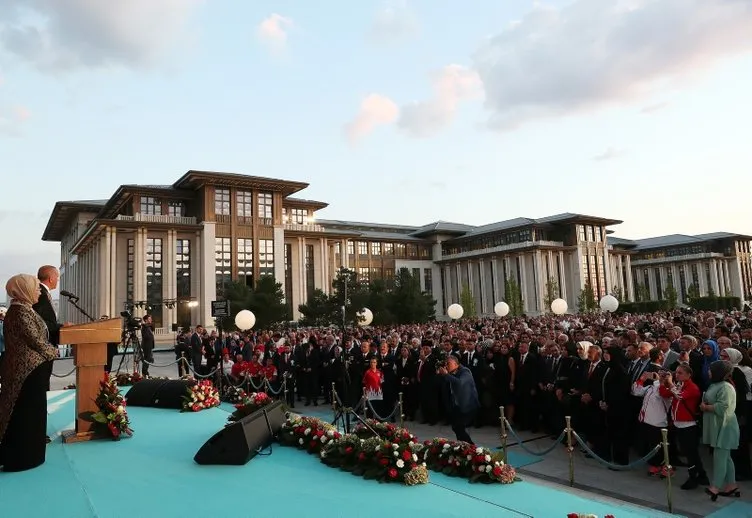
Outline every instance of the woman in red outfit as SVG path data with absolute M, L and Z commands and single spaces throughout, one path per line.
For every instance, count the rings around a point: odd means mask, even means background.
M 369 369 L 364 373 L 363 384 L 366 398 L 370 403 L 376 413 L 383 416 L 383 391 L 382 386 L 384 379 L 383 374 L 378 368 L 378 359 L 372 356 L 369 361 Z

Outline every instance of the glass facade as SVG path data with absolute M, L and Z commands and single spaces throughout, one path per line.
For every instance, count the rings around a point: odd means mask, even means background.
M 268 221 L 263 223 L 270 224 L 273 217 L 273 198 L 272 193 L 266 192 L 258 192 L 258 217 Z
M 218 188 L 215 191 L 215 215 L 230 215 L 230 189 Z
M 305 271 L 307 294 L 308 299 L 310 299 L 315 289 L 315 264 L 314 249 L 313 245 L 305 245 L 304 257 L 305 261 Z
M 155 197 L 145 196 L 140 197 L 140 210 L 141 214 L 150 215 L 162 215 L 161 206 L 161 201 Z
M 188 305 L 191 295 L 191 243 L 189 239 L 176 239 L 176 262 L 175 266 L 176 270 L 176 295 L 178 300 L 177 309 L 177 325 L 183 328 L 188 328 L 191 324 L 191 309 Z
M 220 237 L 215 239 L 215 272 L 216 294 L 218 298 L 222 296 L 227 285 L 229 285 L 232 279 L 232 262 L 231 238 Z
M 252 288 L 254 287 L 253 266 L 253 239 L 237 239 L 237 256 L 238 278 L 239 282 L 243 283 Z
M 258 241 L 259 251 L 258 255 L 259 265 L 259 276 L 274 276 L 274 244 L 273 240 L 265 239 L 261 239 Z
M 151 307 L 147 311 L 152 315 L 154 328 L 163 327 L 163 260 L 162 238 L 146 238 L 146 288 L 147 304 Z
M 127 277 L 126 300 L 129 304 L 134 302 L 134 267 L 135 247 L 135 243 L 134 239 L 127 239 Z
M 253 214 L 253 199 L 252 192 L 248 191 L 237 191 L 236 195 L 236 199 L 237 215 L 244 218 L 252 218 Z

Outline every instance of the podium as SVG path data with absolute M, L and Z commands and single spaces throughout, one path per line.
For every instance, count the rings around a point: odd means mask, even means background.
M 74 349 L 74 364 L 76 368 L 76 410 L 75 429 L 62 432 L 63 443 L 71 443 L 91 440 L 97 438 L 94 428 L 95 423 L 80 418 L 84 412 L 97 412 L 98 408 L 95 401 L 100 389 L 100 381 L 104 379 L 104 368 L 107 358 L 107 343 L 120 342 L 122 329 L 122 320 L 117 318 L 64 327 L 60 329 L 60 343 L 73 345 Z

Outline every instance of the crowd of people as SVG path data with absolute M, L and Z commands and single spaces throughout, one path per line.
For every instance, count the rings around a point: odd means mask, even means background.
M 514 428 L 558 436 L 565 426 L 565 416 L 572 416 L 573 427 L 587 442 L 589 453 L 620 466 L 647 454 L 661 441 L 661 428 L 670 429 L 671 466 L 687 467 L 688 477 L 681 487 L 688 490 L 704 485 L 711 498 L 739 495 L 737 480 L 752 480 L 748 421 L 752 413 L 752 360 L 752 315 L 748 312 L 696 312 L 679 310 L 645 315 L 592 313 L 574 315 L 477 319 L 391 327 L 302 329 L 279 332 L 232 333 L 222 338 L 199 327 L 178 337 L 177 355 L 188 358 L 202 375 L 222 368 L 228 382 L 236 385 L 248 382 L 258 387 L 266 378 L 274 388 L 286 380 L 289 405 L 331 403 L 333 384 L 346 405 L 356 407 L 364 398 L 377 417 L 391 418 L 401 392 L 406 419 L 433 425 L 441 421 L 451 424 L 460 440 L 470 440 L 465 427 L 498 426 L 500 405 Z M 648 458 L 648 473 L 658 478 L 669 475 L 660 452 Z M 456 380 L 470 374 L 475 397 L 466 397 L 468 389 L 458 389 Z M 704 466 L 700 454 L 703 443 L 713 449 L 713 466 Z
M 576 431 L 585 441 L 582 451 L 617 466 L 645 456 L 650 476 L 666 477 L 672 469 L 654 449 L 661 440 L 661 429 L 670 429 L 670 466 L 687 466 L 688 477 L 681 487 L 688 490 L 704 485 L 711 498 L 740 496 L 737 481 L 752 479 L 749 420 L 752 415 L 752 311 L 713 312 L 678 310 L 641 315 L 600 313 L 473 319 L 387 327 L 318 328 L 228 333 L 221 336 L 200 326 L 179 335 L 175 348 L 179 375 L 222 376 L 226 385 L 257 387 L 287 396 L 288 406 L 333 403 L 362 409 L 383 420 L 396 418 L 400 401 L 405 418 L 432 425 L 449 422 L 459 439 L 472 443 L 467 427 L 498 426 L 500 406 L 516 431 L 526 430 L 559 436 L 569 415 Z M 47 390 L 61 325 L 56 321 L 49 294 L 56 287 L 58 272 L 54 267 L 41 267 L 37 276 L 15 275 L 6 286 L 12 305 L 0 318 L 3 323 L 0 362 L 0 464 L 5 472 L 30 469 L 44 462 Z M 712 448 L 712 467 L 702 465 L 701 445 Z

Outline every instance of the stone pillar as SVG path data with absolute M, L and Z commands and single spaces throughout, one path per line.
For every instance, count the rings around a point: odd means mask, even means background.
M 134 302 L 146 301 L 146 262 L 145 251 L 146 229 L 142 228 L 137 228 L 134 241 L 134 265 L 133 294 Z M 134 316 L 142 317 L 146 312 L 145 308 L 137 307 L 134 310 Z
M 491 261 L 491 276 L 493 280 L 493 299 L 492 303 L 493 307 L 494 305 L 502 300 L 501 294 L 503 290 L 503 281 L 498 274 L 498 259 L 494 256 Z
M 110 282 L 108 291 L 110 298 L 111 317 L 116 317 L 122 309 L 122 306 L 118 298 L 118 258 L 117 235 L 117 228 L 109 228 L 109 254 Z
M 611 294 L 613 290 L 611 274 L 611 266 L 609 258 L 608 248 L 605 242 L 603 245 L 603 253 L 602 258 L 604 266 L 604 274 L 606 286 L 605 294 Z M 600 293 L 595 297 L 598 301 L 600 298 Z
M 519 259 L 518 263 L 519 265 L 519 276 L 521 284 L 520 288 L 522 293 L 523 301 L 523 312 L 530 312 L 530 297 L 531 291 L 529 288 L 529 283 L 527 275 L 527 270 L 525 262 L 525 255 L 526 254 L 522 253 L 517 256 Z
M 177 231 L 171 229 L 167 231 L 167 235 L 162 247 L 163 257 L 162 271 L 163 279 L 163 300 L 170 300 L 175 301 L 177 298 L 177 283 L 176 260 L 177 236 Z M 162 328 L 172 329 L 172 324 L 177 323 L 177 309 L 178 305 L 176 301 L 172 308 L 164 306 Z
M 274 273 L 275 281 L 281 284 L 283 292 L 284 294 L 285 286 L 285 275 L 284 252 L 285 243 L 284 236 L 284 228 L 281 224 L 274 227 L 273 234 L 273 243 Z M 293 296 L 293 295 L 285 293 L 285 298 Z
M 445 295 L 444 306 L 446 306 L 442 308 L 442 314 L 445 314 L 446 308 L 453 303 L 452 282 L 451 273 L 451 269 L 449 265 L 445 265 L 444 268 L 444 287 L 443 287 Z
M 537 278 L 534 283 L 537 288 L 535 296 L 535 307 L 538 312 L 545 313 L 545 300 L 547 289 L 548 278 L 547 278 L 543 267 L 542 254 L 540 250 L 536 250 L 533 255 L 535 275 Z
M 112 316 L 112 312 L 109 306 L 110 299 L 109 294 L 110 279 L 109 256 L 110 245 L 109 240 L 109 228 L 106 228 L 104 233 L 99 242 L 98 250 L 99 276 L 97 284 L 98 298 L 98 307 L 97 314 L 91 316 L 100 317 L 103 315 Z
M 480 313 L 484 315 L 490 312 L 487 305 L 487 290 L 486 267 L 486 262 L 481 258 L 479 262 L 480 268 L 480 298 L 481 302 Z
M 200 245 L 199 249 L 200 259 L 200 293 L 199 304 L 197 314 L 201 324 L 209 328 L 214 326 L 214 320 L 211 314 L 211 302 L 216 300 L 216 261 L 215 257 L 216 237 L 216 230 L 215 223 L 205 221 L 200 236 Z M 230 243 L 233 250 L 237 245 L 237 243 Z
M 328 247 L 327 242 L 325 238 L 320 238 L 320 253 L 321 263 L 319 268 L 319 272 L 320 286 L 323 292 L 329 294 L 328 283 L 328 267 L 329 263 L 328 256 Z
M 299 264 L 298 273 L 300 280 L 300 290 L 301 294 L 300 298 L 300 302 L 304 304 L 307 302 L 307 297 L 308 291 L 306 271 L 305 254 L 305 250 L 306 242 L 304 237 L 298 237 L 298 250 Z
M 732 285 L 729 270 L 728 264 L 728 260 L 722 260 L 723 273 L 724 281 L 724 295 L 733 295 Z
M 627 283 L 626 292 L 628 299 L 628 301 L 633 302 L 635 301 L 635 292 L 634 287 L 633 274 L 631 264 L 631 258 L 627 254 L 626 258 L 625 265 L 627 277 Z
M 563 251 L 559 251 L 558 254 L 559 259 L 558 263 L 558 273 L 560 280 L 560 297 L 565 300 L 567 300 L 567 284 L 568 280 L 566 276 L 565 260 Z M 546 311 L 550 310 L 546 307 Z
M 436 301 L 435 310 L 436 317 L 441 317 L 445 315 L 445 307 L 446 303 L 445 288 L 442 283 L 441 274 L 441 266 L 439 262 L 442 256 L 442 251 L 441 242 L 432 244 L 432 258 L 433 262 L 432 267 L 432 280 L 433 284 L 432 289 L 432 295 L 435 301 Z

